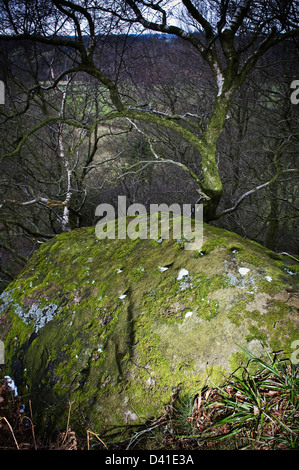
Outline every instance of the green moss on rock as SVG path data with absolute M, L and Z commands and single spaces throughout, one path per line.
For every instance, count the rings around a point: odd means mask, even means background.
M 259 245 L 229 232 L 204 225 L 204 245 L 200 252 L 185 251 L 182 240 L 97 240 L 94 228 L 79 229 L 67 234 L 62 234 L 41 246 L 22 273 L 1 296 L 0 315 L 0 338 L 5 341 L 6 370 L 15 380 L 21 393 L 30 400 L 41 430 L 54 431 L 65 426 L 69 403 L 72 402 L 71 427 L 81 431 L 89 427 L 103 436 L 120 426 L 140 423 L 163 412 L 175 389 L 180 385 L 184 394 L 191 395 L 207 384 L 221 384 L 229 374 L 245 360 L 238 344 L 258 355 L 264 354 L 263 346 L 273 351 L 283 350 L 288 354 L 292 354 L 291 343 L 298 338 L 298 310 L 285 293 L 296 289 L 295 269 L 289 269 L 282 258 Z

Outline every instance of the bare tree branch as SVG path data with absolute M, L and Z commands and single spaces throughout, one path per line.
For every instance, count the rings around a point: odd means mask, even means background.
M 281 174 L 299 173 L 299 169 L 285 169 L 287 170 L 283 170 L 275 175 L 272 179 L 244 193 L 236 202 L 233 206 L 217 214 L 216 215 L 216 220 L 226 215 L 236 211 L 236 210 L 245 199 L 259 191 L 275 183 Z

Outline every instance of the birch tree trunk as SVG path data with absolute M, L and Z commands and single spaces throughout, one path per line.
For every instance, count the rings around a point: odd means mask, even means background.
M 61 159 L 63 167 L 65 168 L 66 176 L 65 181 L 66 183 L 65 198 L 63 202 L 64 207 L 61 222 L 63 232 L 71 230 L 70 225 L 70 208 L 72 193 L 72 171 L 70 166 L 70 162 L 68 158 L 65 153 L 64 142 L 64 124 L 62 121 L 59 125 L 58 137 L 58 141 L 59 157 Z M 66 100 L 67 96 L 67 91 L 70 80 L 68 78 L 65 88 L 62 93 L 62 100 L 61 104 L 60 117 L 63 119 L 65 111 Z

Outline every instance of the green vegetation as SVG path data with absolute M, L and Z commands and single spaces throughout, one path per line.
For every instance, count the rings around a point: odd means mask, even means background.
M 176 449 L 192 450 L 217 449 L 234 450 L 238 449 L 257 450 L 274 450 L 299 449 L 299 369 L 287 359 L 280 359 L 275 355 L 268 353 L 268 360 L 262 360 L 241 347 L 247 357 L 247 364 L 239 368 L 231 375 L 230 380 L 220 387 L 202 389 L 196 396 L 180 392 L 166 409 L 164 416 L 152 421 L 147 429 L 143 429 L 128 443 L 127 448 Z
M 32 418 L 26 415 L 21 418 L 22 396 L 15 397 L 4 379 L 0 380 L 0 396 L 5 398 L 0 404 L 1 426 L 0 449 L 36 449 L 75 450 L 79 449 L 134 450 L 142 449 L 153 450 L 220 450 L 292 450 L 299 449 L 299 369 L 290 361 L 268 353 L 268 360 L 263 360 L 243 348 L 242 358 L 247 358 L 247 363 L 235 371 L 227 382 L 220 387 L 206 387 L 193 393 L 186 392 L 182 386 L 173 389 L 170 403 L 165 404 L 165 414 L 147 421 L 146 425 L 134 427 L 130 426 L 123 430 L 121 439 L 111 441 L 107 435 L 104 442 L 100 435 L 91 430 L 85 429 L 85 435 L 78 436 L 69 426 L 73 406 L 69 406 L 66 430 L 61 432 L 56 440 L 49 441 L 45 444 L 35 437 Z

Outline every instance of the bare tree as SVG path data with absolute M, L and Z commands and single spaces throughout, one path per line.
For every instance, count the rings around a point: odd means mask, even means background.
M 202 2 L 186 0 L 182 0 L 176 10 L 170 1 L 105 1 L 97 0 L 90 5 L 83 0 L 71 1 L 67 0 L 12 2 L 5 0 L 2 4 L 2 38 L 6 40 L 15 40 L 26 39 L 67 49 L 72 52 L 71 65 L 56 78 L 55 86 L 69 74 L 76 72 L 84 72 L 95 78 L 109 93 L 112 109 L 109 118 L 117 118 L 126 117 L 137 122 L 142 121 L 172 130 L 196 149 L 201 166 L 201 170 L 197 175 L 185 165 L 186 170 L 198 185 L 199 198 L 205 205 L 205 216 L 208 221 L 219 217 L 217 210 L 223 189 L 216 156 L 217 144 L 225 126 L 226 118 L 236 92 L 244 82 L 260 58 L 272 47 L 282 41 L 298 35 L 298 1 L 283 2 L 272 0 L 255 2 L 248 0 L 238 2 L 227 0 L 207 2 L 203 8 Z M 190 44 L 194 50 L 208 65 L 214 78 L 215 90 L 211 113 L 200 135 L 196 135 L 188 126 L 186 114 L 178 115 L 133 102 L 122 91 L 117 74 L 110 74 L 96 56 L 101 35 L 118 30 L 135 31 L 138 25 L 145 29 L 164 34 L 171 34 Z M 9 154 L 14 156 L 31 134 L 24 137 L 15 150 Z M 31 92 L 41 89 L 41 84 L 36 84 Z M 226 210 L 232 210 L 238 205 L 238 201 Z M 194 120 L 201 117 L 193 116 Z
M 97 126 L 105 112 L 110 110 L 105 91 L 92 77 L 81 72 L 77 74 L 70 72 L 57 81 L 57 76 L 61 75 L 61 69 L 66 70 L 68 63 L 68 56 L 56 49 L 50 48 L 35 42 L 25 40 L 14 44 L 13 49 L 8 42 L 2 43 L 1 71 L 6 85 L 6 105 L 0 108 L 1 147 L 2 151 L 0 187 L 0 222 L 1 270 L 6 279 L 17 273 L 19 265 L 23 265 L 38 245 L 61 231 L 68 231 L 81 225 L 81 218 L 86 220 L 85 207 L 89 187 L 88 182 L 90 174 L 98 168 L 103 167 L 117 157 L 100 155 L 98 151 L 99 143 L 112 134 L 111 128 Z
M 227 115 L 234 96 L 259 60 L 269 49 L 283 40 L 298 36 L 298 2 L 281 2 L 269 1 L 253 2 L 249 0 L 240 2 L 226 1 L 208 2 L 211 8 L 203 8 L 201 2 L 182 1 L 177 20 L 183 19 L 179 26 L 173 24 L 174 14 L 168 7 L 171 2 L 152 2 L 128 0 L 124 2 L 110 2 L 110 6 L 104 10 L 113 14 L 118 18 L 131 24 L 139 23 L 145 28 L 156 32 L 172 34 L 190 43 L 196 51 L 208 65 L 214 77 L 216 89 L 212 110 L 207 123 L 200 136 L 197 136 L 185 126 L 186 116 L 176 116 L 166 113 L 144 110 L 130 114 L 132 118 L 156 123 L 173 129 L 195 146 L 199 153 L 201 161 L 201 175 L 193 175 L 200 188 L 201 199 L 206 205 L 205 213 L 207 220 L 212 220 L 220 216 L 217 209 L 223 189 L 216 158 L 217 144 L 224 128 Z M 233 211 L 243 199 L 225 210 Z M 253 191 L 259 190 L 257 186 Z

